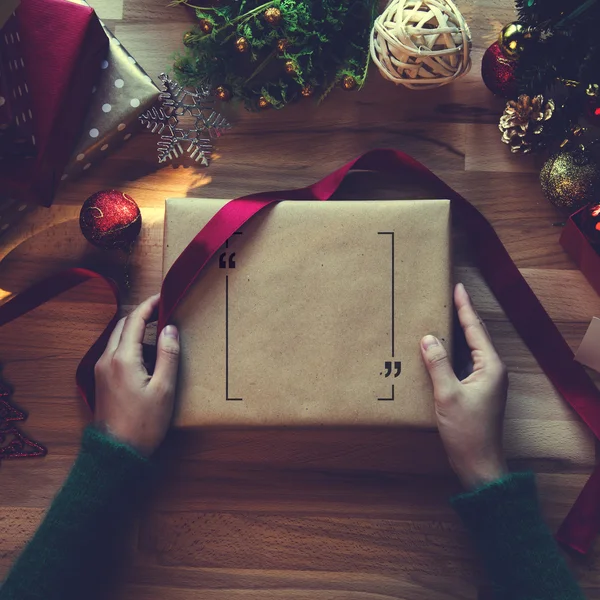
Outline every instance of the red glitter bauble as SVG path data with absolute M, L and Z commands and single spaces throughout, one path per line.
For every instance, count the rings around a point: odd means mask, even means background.
M 592 204 L 583 208 L 581 215 L 581 229 L 587 239 L 592 245 L 596 247 L 600 246 L 600 204 Z
M 84 202 L 80 214 L 80 227 L 85 238 L 95 246 L 105 249 L 126 249 L 130 247 L 137 237 L 141 229 L 142 220 L 139 208 L 135 201 L 128 194 L 115 190 L 106 190 L 95 193 Z
M 517 95 L 517 83 L 515 77 L 515 72 L 517 61 L 507 58 L 504 54 L 497 41 L 488 48 L 484 54 L 481 67 L 483 80 L 485 84 L 492 93 L 507 98 L 515 98 Z

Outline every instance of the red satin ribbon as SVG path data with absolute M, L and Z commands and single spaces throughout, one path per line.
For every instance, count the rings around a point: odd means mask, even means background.
M 120 298 L 118 287 L 113 281 L 91 270 L 80 268 L 70 268 L 35 284 L 23 292 L 12 298 L 0 307 L 0 327 L 38 307 L 55 297 L 84 282 L 93 279 L 100 279 L 108 285 L 114 296 L 116 307 L 115 313 L 99 337 L 86 353 L 79 364 L 76 373 L 76 381 L 79 392 L 93 412 L 94 408 L 95 389 L 94 374 L 94 367 L 105 348 L 111 333 L 118 319 L 118 310 Z
M 159 331 L 169 321 L 179 303 L 210 259 L 245 222 L 266 206 L 282 200 L 328 200 L 334 193 L 349 170 L 367 170 L 417 176 L 421 183 L 431 185 L 437 196 L 451 199 L 455 217 L 467 230 L 480 271 L 509 318 L 553 384 L 600 440 L 600 394 L 583 367 L 574 361 L 573 353 L 508 254 L 492 227 L 479 211 L 424 166 L 406 154 L 390 149 L 372 150 L 344 166 L 313 185 L 302 189 L 253 194 L 230 201 L 218 211 L 176 260 L 163 281 L 159 310 Z M 600 465 L 594 472 L 558 532 L 558 540 L 580 553 L 586 553 L 600 529 Z M 80 282 L 72 282 L 78 277 L 101 277 L 95 273 L 81 269 L 73 269 L 37 285 L 0 307 L 0 326 Z M 117 318 L 116 314 L 101 336 L 84 357 L 77 371 L 78 387 L 89 405 L 93 407 L 94 390 L 93 367 L 104 347 Z M 24 310 L 13 310 L 11 319 L 4 317 L 6 307 L 18 300 L 27 304 Z M 43 300 L 37 301 L 36 294 L 43 294 Z M 29 294 L 36 287 L 37 293 Z

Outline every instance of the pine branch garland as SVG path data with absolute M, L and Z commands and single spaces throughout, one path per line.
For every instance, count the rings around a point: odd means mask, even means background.
M 178 57 L 174 68 L 176 77 L 182 85 L 194 87 L 205 85 L 213 87 L 225 86 L 251 110 L 257 110 L 259 97 L 265 97 L 273 108 L 281 108 L 300 97 L 301 90 L 306 86 L 314 88 L 317 98 L 322 98 L 346 75 L 353 77 L 359 87 L 364 84 L 369 59 L 368 42 L 377 6 L 377 0 L 271 0 L 267 2 L 254 0 L 240 0 L 223 6 L 195 9 L 199 23 L 209 23 L 210 32 L 206 33 L 199 26 L 185 36 L 187 50 Z M 280 22 L 270 23 L 265 17 L 266 9 L 279 9 L 281 16 Z M 235 42 L 244 37 L 250 47 L 247 53 L 238 53 Z M 285 61 L 292 61 L 295 67 L 293 74 L 285 72 Z M 279 40 L 284 40 L 288 43 L 284 53 L 277 50 Z M 175 0 L 176 4 L 190 5 L 184 0 Z

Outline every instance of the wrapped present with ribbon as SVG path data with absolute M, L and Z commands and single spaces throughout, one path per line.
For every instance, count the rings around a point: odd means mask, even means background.
M 29 158 L 10 156 L 0 162 L 0 235 L 14 223 L 14 217 L 22 216 L 39 205 L 47 206 L 51 204 L 62 174 L 79 136 L 92 95 L 92 88 L 96 83 L 108 50 L 108 39 L 94 11 L 88 6 L 77 5 L 65 0 L 22 0 L 16 14 L 19 20 L 19 34 L 28 86 L 31 98 L 36 151 L 35 155 Z
M 73 177 L 89 168 L 129 139 L 138 127 L 138 116 L 155 102 L 160 92 L 149 76 L 107 27 L 103 27 L 110 41 L 108 55 L 102 63 L 101 74 L 93 89 L 93 95 L 80 138 L 73 152 L 62 176 L 63 180 Z
M 351 169 L 392 174 L 428 186 L 434 197 L 450 199 L 456 221 L 460 222 L 470 241 L 472 253 L 483 279 L 556 390 L 590 430 L 600 440 L 600 392 L 582 365 L 574 360 L 573 352 L 504 247 L 488 220 L 466 199 L 436 176 L 420 162 L 396 149 L 375 149 L 344 165 L 321 180 L 302 189 L 257 192 L 217 206 L 217 213 L 201 216 L 206 224 L 197 232 L 192 227 L 185 230 L 184 237 L 194 236 L 177 257 L 165 249 L 165 266 L 167 267 L 159 300 L 158 331 L 173 321 L 183 325 L 181 342 L 191 348 L 195 341 L 185 339 L 195 312 L 203 308 L 197 302 L 211 302 L 211 311 L 205 311 L 206 318 L 214 320 L 221 329 L 211 334 L 212 341 L 219 335 L 221 347 L 215 347 L 223 362 L 219 366 L 218 399 L 207 400 L 231 405 L 230 412 L 247 410 L 254 423 L 260 424 L 282 418 L 275 411 L 271 411 L 266 419 L 247 407 L 242 394 L 246 389 L 255 399 L 258 395 L 247 387 L 234 390 L 229 370 L 239 368 L 239 362 L 233 363 L 238 341 L 264 358 L 266 351 L 261 346 L 273 341 L 284 356 L 274 356 L 275 364 L 261 362 L 260 369 L 266 372 L 259 385 L 270 387 L 268 379 L 276 364 L 289 372 L 277 380 L 293 386 L 294 359 L 296 345 L 317 342 L 316 349 L 331 353 L 323 341 L 327 338 L 334 340 L 345 334 L 333 330 L 306 328 L 293 317 L 296 310 L 314 321 L 333 322 L 343 317 L 344 328 L 366 328 L 366 323 L 375 323 L 369 314 L 350 312 L 346 295 L 370 309 L 373 305 L 369 296 L 380 291 L 362 290 L 365 299 L 360 299 L 360 290 L 369 278 L 356 281 L 345 276 L 344 269 L 357 272 L 352 263 L 338 262 L 334 272 L 326 262 L 345 253 L 361 265 L 367 264 L 350 237 L 356 229 L 353 225 L 346 233 L 338 222 L 329 236 L 321 236 L 323 248 L 288 239 L 273 229 L 273 222 L 283 224 L 294 238 L 294 227 L 302 226 L 301 220 L 287 219 L 285 204 L 278 214 L 273 209 L 282 200 L 292 200 L 291 205 L 329 201 Z M 424 304 L 421 292 L 450 294 L 411 278 L 415 264 L 423 259 L 412 253 L 396 254 L 396 231 L 404 231 L 398 220 L 380 222 L 374 217 L 369 219 L 369 232 L 374 225 L 384 249 L 389 242 L 389 311 L 398 311 L 398 320 L 406 321 L 403 310 L 415 314 L 415 305 L 423 312 L 442 308 Z M 600 529 L 600 466 L 597 466 L 556 534 L 563 546 L 587 554 Z M 111 290 L 118 306 L 118 291 L 114 282 L 95 272 L 74 267 L 37 283 L 0 306 L 0 327 L 24 315 L 52 298 L 90 279 L 102 279 Z M 290 304 L 276 306 L 266 297 L 271 313 L 242 297 L 244 279 L 251 282 L 255 273 L 263 283 L 272 266 L 263 267 L 256 259 L 269 228 L 279 244 L 267 258 L 271 263 L 283 258 L 276 255 L 283 252 L 293 262 L 286 272 L 282 267 L 280 281 L 272 280 L 273 289 L 288 285 L 300 293 L 288 296 Z M 118 308 L 102 333 L 81 360 L 76 372 L 77 387 L 92 411 L 95 405 L 94 366 L 105 349 L 120 315 Z M 383 357 L 382 381 L 388 379 L 390 395 L 376 402 L 396 402 L 396 383 L 391 382 L 406 375 L 410 356 L 401 346 L 392 355 L 392 339 L 405 334 L 401 329 L 389 329 L 387 356 L 377 356 L 379 362 L 366 355 L 361 358 L 376 369 Z M 263 321 L 245 335 L 254 339 L 253 346 L 240 339 L 253 310 L 262 310 L 267 319 L 275 317 L 284 328 L 273 336 L 273 328 Z M 296 321 L 297 338 L 282 346 L 276 337 L 291 329 L 276 312 L 284 312 Z M 333 279 L 343 278 L 348 285 L 333 299 L 327 276 L 319 276 L 319 263 Z M 326 304 L 318 299 L 311 312 L 302 304 L 317 295 L 307 287 L 322 287 L 332 300 Z M 297 254 L 302 258 L 308 249 L 314 257 L 321 253 L 322 263 L 313 260 L 307 268 L 285 246 L 297 245 Z M 334 356 L 331 372 L 326 372 L 330 381 L 348 372 L 347 365 Z M 301 419 L 291 398 L 281 398 L 281 410 L 298 422 Z M 346 396 L 355 392 L 334 382 L 344 396 L 331 396 L 329 402 L 345 405 Z M 189 384 L 196 365 L 183 362 L 181 375 Z M 430 242 L 441 234 L 439 218 L 433 230 L 428 225 L 425 237 Z M 409 301 L 401 304 L 396 301 L 403 288 L 415 290 Z M 295 277 L 291 265 L 315 276 L 312 281 Z M 353 347 L 341 349 L 349 362 L 356 355 Z M 180 408 L 177 420 L 198 419 Z M 353 421 L 356 424 L 374 418 L 364 412 Z M 178 238 L 173 230 L 168 235 L 167 247 Z M 361 339 L 375 349 L 375 342 L 362 334 Z M 215 411 L 203 398 L 203 411 Z M 314 375 L 303 382 L 305 386 L 313 386 Z M 237 268 L 247 269 L 242 276 L 234 277 Z M 380 264 L 371 263 L 378 273 L 384 274 Z M 263 290 L 257 290 L 256 300 L 265 298 Z M 342 415 L 341 422 L 351 423 L 351 416 Z M 383 335 L 378 324 L 372 337 Z M 250 373 L 254 386 L 258 385 L 256 374 Z M 350 335 L 346 338 L 351 346 L 357 343 Z M 346 214 L 353 221 L 351 203 Z M 364 242 L 364 232 L 360 232 L 357 241 Z M 421 412 L 422 422 L 432 418 Z M 427 275 L 434 279 L 439 272 L 433 271 Z M 433 201 L 445 212 L 443 202 Z M 333 414 L 341 414 L 337 407 L 332 407 Z M 237 379 L 235 385 L 246 385 L 244 381 Z M 236 362 L 248 357 L 235 355 Z M 417 249 L 424 242 L 415 239 Z M 317 365 L 317 373 L 323 373 L 321 365 Z M 321 224 L 311 220 L 318 230 Z M 196 329 L 204 337 L 205 329 Z M 196 302 L 186 302 L 193 295 Z M 433 331 L 443 338 L 443 331 Z M 412 385 L 409 380 L 398 385 Z
M 332 202 L 282 202 L 233 233 L 206 269 L 201 285 L 191 288 L 173 318 L 181 332 L 183 346 L 176 425 L 185 426 L 296 426 L 399 425 L 411 427 L 435 427 L 431 384 L 420 355 L 419 342 L 425 331 L 449 342 L 451 327 L 450 203 L 446 200 L 412 201 L 372 201 Z M 167 272 L 184 248 L 226 203 L 213 199 L 166 200 L 164 268 Z
M 3 7 L 0 16 L 0 161 L 6 156 L 33 156 L 35 152 L 35 141 L 30 91 L 27 80 L 17 12 L 18 1 L 10 0 Z

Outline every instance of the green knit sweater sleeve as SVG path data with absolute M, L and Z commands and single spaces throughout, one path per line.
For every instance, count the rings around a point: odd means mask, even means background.
M 135 503 L 136 493 L 145 479 L 151 464 L 129 447 L 120 443 L 92 427 L 88 427 L 84 433 L 80 452 L 64 485 L 56 497 L 38 530 L 14 565 L 0 591 L 0 600 L 64 600 L 72 598 L 91 598 L 95 589 L 99 593 L 106 579 L 111 559 L 115 557 L 113 545 L 125 527 L 128 514 Z
M 534 477 L 532 473 L 514 473 L 474 491 L 457 496 L 450 501 L 474 539 L 479 553 L 482 558 L 498 600 L 582 600 L 584 596 L 560 553 L 558 547 L 540 513 Z

